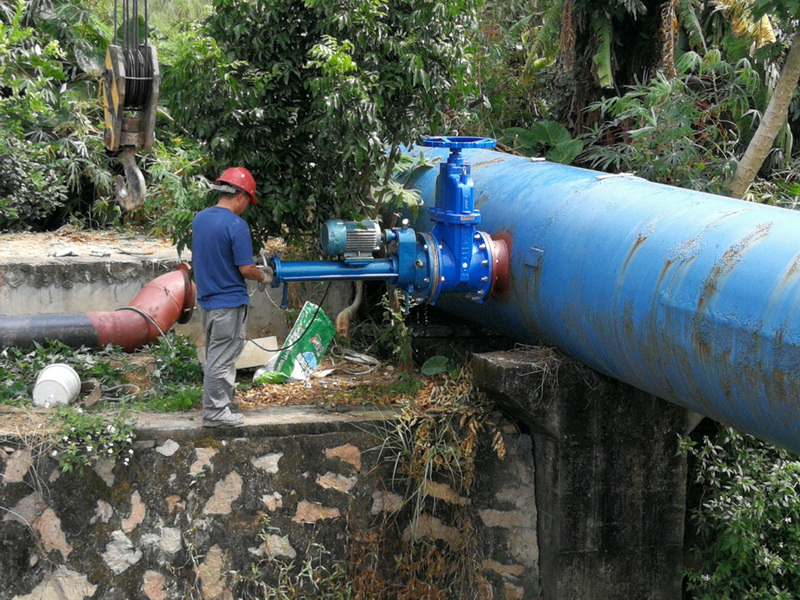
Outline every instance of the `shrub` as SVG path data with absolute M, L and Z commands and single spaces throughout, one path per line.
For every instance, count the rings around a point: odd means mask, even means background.
M 163 88 L 170 110 L 180 125 L 206 143 L 212 159 L 209 175 L 236 163 L 252 169 L 258 182 L 259 206 L 247 213 L 257 243 L 269 233 L 278 234 L 284 224 L 290 234 L 316 231 L 320 223 L 332 217 L 349 218 L 376 212 L 387 200 L 389 178 L 402 144 L 411 143 L 424 133 L 438 133 L 447 129 L 445 114 L 457 96 L 466 90 L 468 32 L 474 21 L 476 0 L 406 2 L 399 0 L 342 0 L 337 2 L 277 0 L 254 3 L 237 0 L 216 0 L 212 14 L 199 31 L 187 31 L 170 46 L 171 64 L 164 67 Z
M 699 542 L 693 549 L 695 564 L 686 571 L 686 582 L 691 598 L 702 600 L 733 598 L 740 600 L 793 599 L 800 586 L 800 462 L 797 456 L 728 427 L 722 430 L 715 441 L 707 437 L 700 442 L 684 441 L 683 446 L 697 462 L 695 481 L 703 487 L 702 505 L 691 512 L 691 519 L 699 535 Z
M 734 65 L 723 60 L 716 50 L 702 57 L 692 52 L 683 55 L 677 66 L 680 76 L 671 79 L 659 73 L 648 84 L 635 86 L 623 96 L 610 98 L 592 105 L 590 110 L 600 111 L 602 124 L 593 130 L 595 142 L 584 155 L 592 167 L 617 172 L 632 172 L 651 180 L 692 189 L 721 193 L 735 165 L 735 150 L 739 140 L 739 128 L 733 118 L 748 113 L 752 96 L 759 89 L 760 79 L 748 61 L 742 60 Z

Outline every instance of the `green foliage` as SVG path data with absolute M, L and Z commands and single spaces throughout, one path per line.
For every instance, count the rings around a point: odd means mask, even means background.
M 502 436 L 490 419 L 491 404 L 473 385 L 470 371 L 464 369 L 455 378 L 443 378 L 427 398 L 419 398 L 407 407 L 380 432 L 379 459 L 392 470 L 386 489 L 402 495 L 405 507 L 383 525 L 386 537 L 400 537 L 403 530 L 403 554 L 393 556 L 388 571 L 392 584 L 362 597 L 379 598 L 418 597 L 420 589 L 428 590 L 432 598 L 492 598 L 491 586 L 478 567 L 479 560 L 474 543 L 474 521 L 478 517 L 470 508 L 470 499 L 475 479 L 475 465 L 480 440 L 492 439 L 491 446 L 502 460 L 505 454 Z M 447 544 L 435 544 L 417 533 L 423 513 L 459 530 L 459 541 Z M 385 566 L 377 557 L 372 559 L 377 577 L 383 576 Z M 437 490 L 450 490 L 452 494 L 447 502 L 436 501 L 442 497 Z
M 105 51 L 111 36 L 103 3 L 93 0 L 62 0 L 51 4 L 9 0 L 0 0 L 0 114 L 4 115 L 0 122 L 0 230 L 52 230 L 68 220 L 80 219 L 89 227 L 116 224 L 124 218 L 113 198 L 113 173 L 121 167 L 106 154 L 102 139 L 103 114 L 98 94 L 98 83 Z M 206 196 L 207 182 L 198 176 L 204 165 L 202 146 L 175 133 L 178 128 L 163 112 L 164 122 L 158 124 L 158 135 L 165 138 L 141 164 L 148 179 L 148 203 L 135 215 L 126 217 L 128 221 L 146 221 L 158 233 L 176 236 L 175 231 L 187 231 L 186 214 L 194 212 Z
M 156 360 L 149 374 L 153 386 L 141 393 L 140 400 L 146 408 L 160 412 L 186 411 L 200 403 L 202 399 L 202 389 L 203 371 L 197 357 L 197 350 L 193 343 L 186 337 L 168 333 L 166 338 L 162 337 L 143 350 Z
M 424 375 L 429 376 L 444 374 L 449 372 L 448 366 L 449 362 L 449 358 L 441 355 L 435 355 L 426 360 L 420 368 L 420 372 Z
M 628 93 L 593 104 L 589 109 L 600 112 L 602 123 L 592 131 L 596 142 L 587 149 L 585 157 L 594 168 L 618 172 L 632 172 L 651 180 L 683 187 L 719 193 L 723 190 L 735 160 L 735 151 L 739 142 L 739 129 L 732 119 L 733 114 L 743 116 L 749 111 L 752 97 L 759 87 L 760 79 L 747 60 L 734 65 L 723 60 L 719 52 L 712 51 L 702 57 L 694 53 L 685 53 L 678 65 L 679 77 L 671 79 L 659 73 L 646 85 L 634 86 Z
M 210 5 L 202 1 L 194 0 L 150 0 L 149 4 L 150 12 L 150 23 L 167 38 L 191 28 L 192 24 L 206 17 L 211 9 Z
M 169 43 L 170 64 L 164 68 L 163 88 L 170 112 L 180 125 L 208 145 L 211 174 L 235 163 L 249 167 L 255 174 L 261 203 L 247 214 L 258 245 L 268 232 L 278 234 L 284 224 L 290 235 L 317 230 L 320 223 L 330 217 L 352 218 L 373 213 L 394 193 L 387 183 L 401 143 L 411 143 L 421 135 L 446 129 L 443 113 L 465 89 L 469 65 L 465 51 L 467 30 L 474 21 L 476 0 L 407 2 L 396 0 L 349 0 L 338 2 L 275 0 L 260 3 L 218 0 L 202 30 L 190 30 Z
M 250 573 L 240 573 L 235 588 L 237 597 L 270 600 L 295 600 L 303 598 L 313 598 L 323 600 L 350 600 L 356 596 L 344 561 L 335 559 L 321 544 L 311 542 L 305 552 L 303 560 L 287 562 L 279 559 L 270 558 L 251 565 Z M 274 531 L 265 517 L 258 536 L 266 545 Z
M 773 172 L 769 179 L 756 179 L 743 198 L 749 201 L 775 205 L 796 210 L 800 209 L 800 159 L 795 159 L 784 168 Z
M 132 445 L 134 438 L 133 427 L 123 412 L 118 412 L 108 418 L 101 414 L 85 412 L 80 408 L 58 406 L 52 418 L 55 429 L 52 438 L 52 449 L 49 454 L 57 460 L 61 470 L 67 472 L 75 470 L 82 474 L 87 467 L 91 467 L 101 460 L 121 460 L 123 465 L 128 465 L 133 452 Z
M 552 64 L 556 55 L 550 51 L 556 48 L 559 24 L 557 20 L 548 20 L 541 14 L 549 11 L 553 3 L 536 0 L 486 0 L 479 18 L 480 24 L 472 37 L 472 51 L 473 59 L 472 76 L 477 87 L 476 97 L 468 107 L 476 114 L 465 125 L 473 134 L 498 138 L 502 129 L 513 126 L 526 127 L 541 113 L 547 114 L 548 108 L 540 93 L 539 79 L 533 77 L 534 72 L 522 71 L 527 55 L 539 52 L 544 56 L 537 62 L 536 71 Z M 549 23 L 552 28 L 544 29 Z
M 754 17 L 759 18 L 766 14 L 777 16 L 784 20 L 789 21 L 796 19 L 800 13 L 800 0 L 753 0 L 751 9 Z
M 142 170 L 149 175 L 147 195 L 138 215 L 154 234 L 169 236 L 177 245 L 178 252 L 189 246 L 191 241 L 190 230 L 191 221 L 198 211 L 216 202 L 216 194 L 209 192 L 209 181 L 202 174 L 209 161 L 204 147 L 193 139 L 173 134 L 174 124 L 165 120 L 159 123 L 159 137 L 154 145 L 152 153 L 143 163 Z
M 702 506 L 692 512 L 692 521 L 700 536 L 700 543 L 694 550 L 695 564 L 687 570 L 686 579 L 690 597 L 699 600 L 730 598 L 745 600 L 793 599 L 800 586 L 800 461 L 797 456 L 730 428 L 725 428 L 714 441 L 707 437 L 698 443 L 684 440 L 682 448 L 697 460 L 696 482 L 703 486 Z
M 61 2 L 48 11 L 40 4 L 1 0 L 0 5 L 0 111 L 4 118 L 0 122 L 0 230 L 43 229 L 59 222 L 65 214 L 82 211 L 92 204 L 95 193 L 108 189 L 111 179 L 107 169 L 100 133 L 93 124 L 103 120 L 93 82 L 97 75 L 96 42 L 103 50 L 102 30 L 79 2 Z
M 381 354 L 391 356 L 398 364 L 407 369 L 411 367 L 412 361 L 411 332 L 405 321 L 406 312 L 405 299 L 397 290 L 390 290 L 385 293 L 380 302 L 383 309 L 383 326 L 378 332 L 377 339 L 378 349 Z
M 545 156 L 548 160 L 564 164 L 570 164 L 582 153 L 584 146 L 584 141 L 577 139 L 573 139 L 566 127 L 554 121 L 542 120 L 534 123 L 529 129 L 519 128 L 506 128 L 500 140 L 525 156 Z

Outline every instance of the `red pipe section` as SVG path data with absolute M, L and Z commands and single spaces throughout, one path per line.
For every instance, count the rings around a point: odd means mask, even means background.
M 194 310 L 195 288 L 189 277 L 189 265 L 181 263 L 176 270 L 156 278 L 145 286 L 127 306 L 112 312 L 90 312 L 85 313 L 98 335 L 98 343 L 102 348 L 108 344 L 115 344 L 127 352 L 132 352 L 138 348 L 156 339 L 160 335 L 170 330 L 175 323 L 187 323 L 191 317 Z
M 174 272 L 163 275 L 150 282 L 127 306 L 112 312 L 97 312 L 0 316 L 0 348 L 13 347 L 29 347 L 47 340 L 56 340 L 72 347 L 84 346 L 101 348 L 109 344 L 121 346 L 125 351 L 132 352 L 141 346 L 154 340 L 163 333 L 171 329 L 175 323 L 187 323 L 192 316 L 196 293 L 189 276 L 189 266 L 181 263 Z
M 189 264 L 181 263 L 175 271 L 160 276 L 152 281 L 138 293 L 128 306 L 112 312 L 87 312 L 86 316 L 98 334 L 98 343 L 101 348 L 109 344 L 121 346 L 125 351 L 130 352 L 156 339 L 160 335 L 171 329 L 176 322 L 183 324 L 189 321 L 193 313 L 196 293 L 195 287 L 189 276 Z

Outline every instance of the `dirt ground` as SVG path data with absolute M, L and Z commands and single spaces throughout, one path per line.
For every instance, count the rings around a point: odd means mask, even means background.
M 85 231 L 66 224 L 55 232 L 33 233 L 28 232 L 16 233 L 5 233 L 0 236 L 0 262 L 11 263 L 46 261 L 61 258 L 88 260 L 130 260 L 130 256 L 153 257 L 166 255 L 177 256 L 176 248 L 168 238 L 148 236 L 134 232 L 122 232 L 113 230 L 93 231 Z
M 391 365 L 383 365 L 367 373 L 365 366 L 325 357 L 315 374 L 324 376 L 313 376 L 309 381 L 262 385 L 241 391 L 237 391 L 236 398 L 243 408 L 276 405 L 311 404 L 327 407 L 346 404 L 368 404 L 378 405 L 407 403 L 420 395 L 428 396 L 430 387 L 424 377 L 420 390 L 413 396 L 403 390 L 400 374 Z

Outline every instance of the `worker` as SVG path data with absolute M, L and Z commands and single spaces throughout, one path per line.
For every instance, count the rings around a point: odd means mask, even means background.
M 234 400 L 236 371 L 235 363 L 244 348 L 249 299 L 246 280 L 252 280 L 264 285 L 272 281 L 271 269 L 255 265 L 252 241 L 249 226 L 241 216 L 251 204 L 256 205 L 255 181 L 249 170 L 239 167 L 226 169 L 211 187 L 218 193 L 217 205 L 201 210 L 192 221 L 192 261 L 205 338 L 205 364 L 203 386 L 203 427 L 239 426 L 245 420 Z

